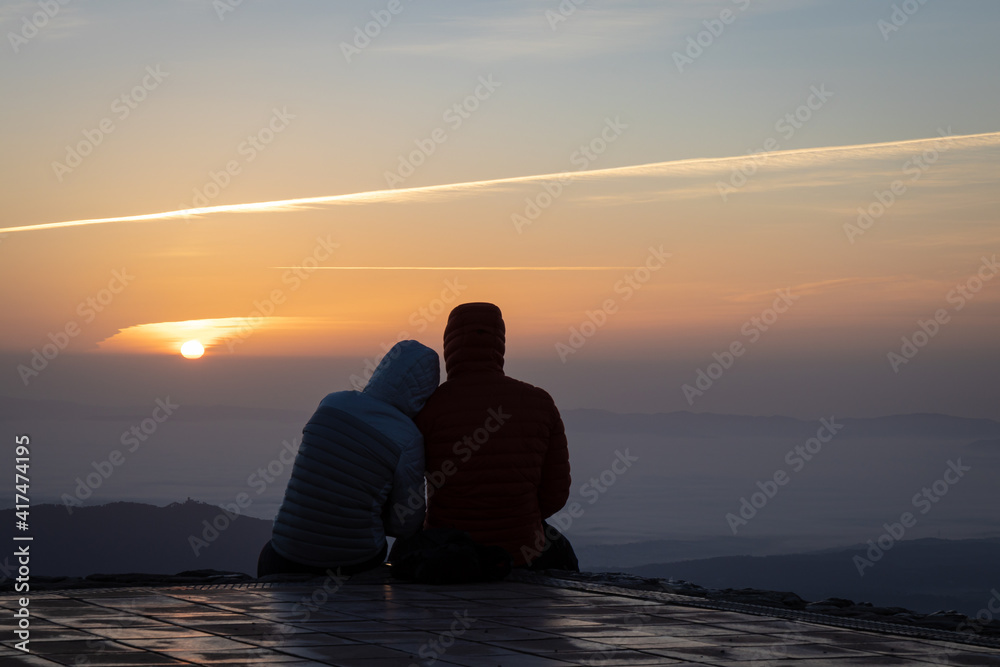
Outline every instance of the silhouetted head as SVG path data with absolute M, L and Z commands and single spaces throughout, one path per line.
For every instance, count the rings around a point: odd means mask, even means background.
M 500 309 L 495 304 L 478 302 L 462 304 L 454 308 L 450 313 L 444 334 L 444 355 L 446 370 L 449 377 L 465 372 L 474 371 L 490 371 L 502 373 L 505 348 L 505 326 Z
M 438 386 L 440 377 L 440 364 L 438 355 L 434 350 L 414 340 L 403 340 L 395 344 L 380 361 L 362 392 L 396 407 L 405 414 L 412 418 L 421 410 L 428 399 Z

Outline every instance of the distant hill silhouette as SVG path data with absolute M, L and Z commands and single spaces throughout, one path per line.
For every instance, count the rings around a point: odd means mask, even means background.
M 162 507 L 132 502 L 117 502 L 98 506 L 73 508 L 72 516 L 63 505 L 46 504 L 32 507 L 30 513 L 30 533 L 31 574 L 42 576 L 83 576 L 99 573 L 134 573 L 173 574 L 188 570 L 211 569 L 242 572 L 255 577 L 257 556 L 270 535 L 272 522 L 248 516 L 238 516 L 234 521 L 219 507 L 190 500 Z M 15 523 L 14 509 L 0 510 L 6 544 L 12 544 L 11 533 Z M 6 556 L 9 560 L 0 559 L 0 574 L 9 578 L 16 570 L 12 556 Z M 226 527 L 214 535 L 205 526 L 205 522 Z
M 568 429 L 577 432 L 665 435 L 679 437 L 709 437 L 728 436 L 751 437 L 808 437 L 816 433 L 817 421 L 780 416 L 754 416 L 680 411 L 665 413 L 619 413 L 596 409 L 562 410 L 562 415 Z M 838 437 L 926 437 L 1000 439 L 1000 420 L 967 418 L 931 413 L 918 413 L 869 418 L 836 418 L 846 427 Z M 56 400 L 19 398 L 4 396 L 0 398 L 0 421 L 15 416 L 20 420 L 131 420 L 148 416 L 149 406 L 106 407 Z M 220 405 L 187 405 L 171 419 L 179 421 L 238 420 L 305 424 L 314 407 L 310 405 L 298 410 Z
M 742 556 L 750 554 L 766 554 L 802 552 L 811 551 L 809 547 L 789 547 L 787 537 L 777 536 L 754 537 L 725 535 L 720 536 L 685 539 L 653 540 L 608 544 L 579 544 L 574 546 L 582 567 L 596 571 L 636 567 L 655 562 L 671 563 L 727 556 Z
M 630 573 L 644 576 L 682 579 L 709 588 L 754 588 L 768 590 L 792 591 L 807 600 L 819 600 L 834 596 L 879 605 L 904 607 L 924 612 L 954 609 L 971 616 L 986 607 L 1000 583 L 997 579 L 997 565 L 1000 561 L 1000 538 L 972 540 L 944 540 L 928 538 L 898 542 L 861 576 L 853 562 L 854 555 L 864 556 L 868 546 L 792 555 L 722 557 L 638 566 L 623 569 Z
M 39 419 L 45 421 L 69 420 L 116 421 L 131 421 L 149 416 L 150 406 L 99 406 L 59 400 L 37 399 L 27 399 L 3 396 L 0 400 L 4 415 L 0 416 L 0 420 L 15 417 L 19 420 Z M 236 420 L 305 423 L 312 411 L 313 406 L 300 410 L 219 405 L 184 405 L 171 419 L 178 421 Z
M 1000 453 L 1000 438 L 996 439 L 986 439 L 974 441 L 967 446 L 971 449 L 980 450 L 986 452 L 991 452 L 989 451 Z
M 579 432 L 633 434 L 648 434 L 679 437 L 810 437 L 816 433 L 817 420 L 803 420 L 781 416 L 769 416 L 765 417 L 680 411 L 668 413 L 636 413 L 624 414 L 595 409 L 564 410 L 563 418 L 568 430 Z M 1000 438 L 1000 422 L 994 420 L 957 417 L 939 414 L 918 413 L 871 418 L 836 418 L 837 423 L 846 426 L 837 438 L 877 437 L 952 438 Z
M 927 612 L 952 608 L 972 616 L 987 605 L 997 587 L 996 563 L 1000 562 L 1000 538 L 969 540 L 920 539 L 899 541 L 861 577 L 851 558 L 864 554 L 865 546 L 799 554 L 766 556 L 732 556 L 649 564 L 633 567 L 616 567 L 612 561 L 635 562 L 638 557 L 695 549 L 694 545 L 666 541 L 593 547 L 582 549 L 592 558 L 599 553 L 604 567 L 648 577 L 683 579 L 707 588 L 748 588 L 794 592 L 808 601 L 836 597 Z M 190 499 L 163 507 L 131 502 L 74 508 L 71 516 L 62 505 L 39 505 L 31 509 L 31 573 L 37 576 L 76 576 L 135 573 L 174 574 L 182 571 L 211 569 L 255 575 L 258 552 L 270 536 L 272 522 L 242 515 L 233 520 L 221 508 Z M 8 544 L 15 521 L 13 508 L 0 511 Z M 8 555 L 0 563 L 1 578 L 16 576 L 16 565 Z M 224 528 L 213 534 L 205 522 Z

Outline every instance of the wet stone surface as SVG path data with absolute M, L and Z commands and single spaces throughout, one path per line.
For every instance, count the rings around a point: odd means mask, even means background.
M 326 578 L 219 585 L 57 590 L 32 593 L 30 654 L 18 650 L 11 625 L 0 640 L 0 665 L 248 665 L 252 664 L 365 666 L 450 665 L 478 666 L 655 665 L 1000 665 L 1000 649 L 880 632 L 863 631 L 764 615 L 702 608 L 644 597 L 591 581 L 587 591 L 549 579 L 546 586 L 523 578 L 494 583 L 440 586 L 394 582 L 378 571 L 346 580 Z M 12 611 L 18 604 L 15 594 L 3 594 L 0 605 Z

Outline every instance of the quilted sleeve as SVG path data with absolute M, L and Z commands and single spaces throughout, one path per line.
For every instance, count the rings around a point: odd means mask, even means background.
M 538 489 L 538 501 L 542 519 L 548 518 L 564 506 L 569 496 L 571 481 L 568 445 L 562 420 L 552 399 L 547 395 L 552 422 L 548 444 L 543 465 L 541 479 Z
M 404 446 L 394 476 L 386 510 L 384 514 L 386 535 L 396 537 L 407 537 L 417 532 L 423 524 L 425 515 L 424 482 L 424 451 L 422 435 L 416 434 L 412 440 Z

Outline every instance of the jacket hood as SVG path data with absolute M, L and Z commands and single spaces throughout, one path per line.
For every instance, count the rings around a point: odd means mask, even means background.
M 467 303 L 458 306 L 451 311 L 444 333 L 444 356 L 447 373 L 449 377 L 469 371 L 489 371 L 503 373 L 505 346 L 505 326 L 500 309 L 496 305 L 489 303 Z
M 438 386 L 440 377 L 440 366 L 438 354 L 430 348 L 414 340 L 404 340 L 395 344 L 380 361 L 364 389 L 364 393 L 394 406 L 411 418 L 415 417 Z

